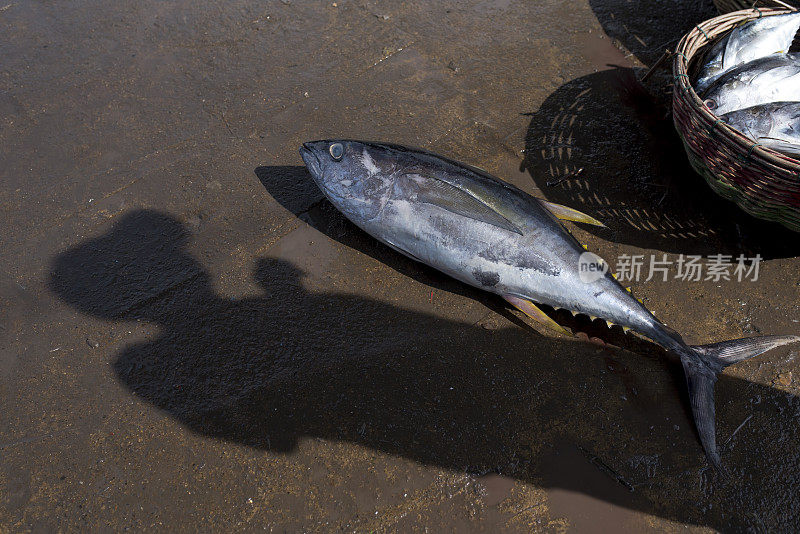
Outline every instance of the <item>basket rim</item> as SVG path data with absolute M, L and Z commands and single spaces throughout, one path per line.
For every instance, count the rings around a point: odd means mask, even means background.
M 784 8 L 753 8 L 728 13 L 709 19 L 697 25 L 681 38 L 675 50 L 672 68 L 675 91 L 681 91 L 686 95 L 691 111 L 700 116 L 711 133 L 720 136 L 734 145 L 738 152 L 747 157 L 760 159 L 769 165 L 793 172 L 800 177 L 800 161 L 785 154 L 763 146 L 751 138 L 726 123 L 709 109 L 695 92 L 689 78 L 688 67 L 695 55 L 720 36 L 745 21 L 764 17 L 797 12 L 795 10 Z

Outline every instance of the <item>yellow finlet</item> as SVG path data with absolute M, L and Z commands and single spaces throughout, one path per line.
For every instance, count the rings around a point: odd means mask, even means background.
M 559 219 L 588 224 L 602 227 L 606 227 L 603 223 L 588 215 L 572 208 L 558 204 L 539 199 L 544 206 Z
M 543 326 L 559 333 L 570 335 L 572 334 L 569 332 L 539 309 L 538 307 L 528 300 L 511 295 L 504 295 L 503 298 L 513 306 L 526 315 Z

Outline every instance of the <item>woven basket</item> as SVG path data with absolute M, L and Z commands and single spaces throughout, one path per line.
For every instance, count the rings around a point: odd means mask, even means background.
M 784 7 L 774 0 L 749 0 L 713 0 L 714 5 L 721 14 L 729 13 L 735 11 L 750 9 L 753 7 Z M 800 7 L 800 0 L 779 0 L 784 4 L 790 5 L 796 7 Z
M 690 63 L 701 51 L 704 46 L 745 20 L 786 13 L 788 9 L 760 8 L 721 15 L 700 24 L 682 38 L 677 46 L 672 68 L 674 77 L 673 106 L 673 120 L 692 166 L 719 195 L 733 201 L 745 211 L 759 218 L 779 222 L 793 230 L 800 231 L 800 161 L 761 146 L 753 140 L 725 123 L 711 112 L 692 88 L 688 72 Z

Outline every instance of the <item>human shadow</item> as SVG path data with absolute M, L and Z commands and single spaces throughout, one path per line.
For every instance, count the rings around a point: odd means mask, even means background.
M 800 241 L 795 233 L 778 224 L 757 219 L 745 213 L 734 204 L 716 195 L 690 165 L 679 137 L 672 123 L 669 97 L 641 84 L 636 78 L 642 73 L 629 68 L 615 67 L 578 78 L 565 84 L 547 98 L 531 116 L 525 140 L 526 156 L 523 164 L 546 199 L 584 211 L 604 222 L 609 228 L 586 227 L 589 231 L 611 241 L 678 254 L 725 254 L 769 258 L 793 257 L 800 254 Z
M 111 321 L 145 321 L 159 328 L 157 338 L 127 346 L 114 357 L 113 368 L 120 381 L 141 399 L 166 412 L 196 433 L 278 453 L 291 453 L 301 439 L 309 437 L 349 442 L 440 468 L 479 474 L 494 471 L 525 482 L 582 493 L 621 506 L 678 521 L 726 530 L 750 528 L 777 530 L 797 524 L 798 439 L 794 421 L 800 408 L 797 397 L 777 389 L 726 375 L 719 380 L 717 398 L 719 429 L 726 466 L 735 474 L 732 482 L 716 478 L 707 467 L 680 400 L 683 391 L 672 364 L 662 358 L 537 335 L 501 319 L 487 325 L 464 323 L 356 295 L 307 289 L 303 271 L 280 258 L 261 258 L 252 271 L 261 293 L 247 298 L 225 298 L 215 292 L 208 272 L 188 251 L 190 231 L 168 214 L 139 209 L 120 218 L 107 233 L 70 248 L 53 259 L 50 287 L 56 295 L 85 314 Z M 394 266 L 407 260 L 387 251 L 387 264 Z M 733 431 L 748 416 L 747 425 Z

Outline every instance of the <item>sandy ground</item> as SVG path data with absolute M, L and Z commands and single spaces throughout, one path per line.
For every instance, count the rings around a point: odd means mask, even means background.
M 654 346 L 578 318 L 572 325 L 623 349 L 542 334 L 495 298 L 460 285 L 381 246 L 346 222 L 317 191 L 296 152 L 301 141 L 330 137 L 368 138 L 420 146 L 481 167 L 536 195 L 587 211 L 608 223 L 608 230 L 570 225 L 578 238 L 608 259 L 623 254 L 762 254 L 759 281 L 634 281 L 633 290 L 663 320 L 695 344 L 759 333 L 791 333 L 799 330 L 798 235 L 752 219 L 713 195 L 689 167 L 667 113 L 666 74 L 647 86 L 653 100 L 625 90 L 685 30 L 714 13 L 709 1 L 652 0 L 391 2 L 282 0 L 61 2 L 7 0 L 0 5 L 0 506 L 0 531 L 211 530 L 444 532 L 794 530 L 800 522 L 798 430 L 800 367 L 796 350 L 781 349 L 727 370 L 717 386 L 718 437 L 730 480 L 711 471 L 691 427 L 680 370 Z

